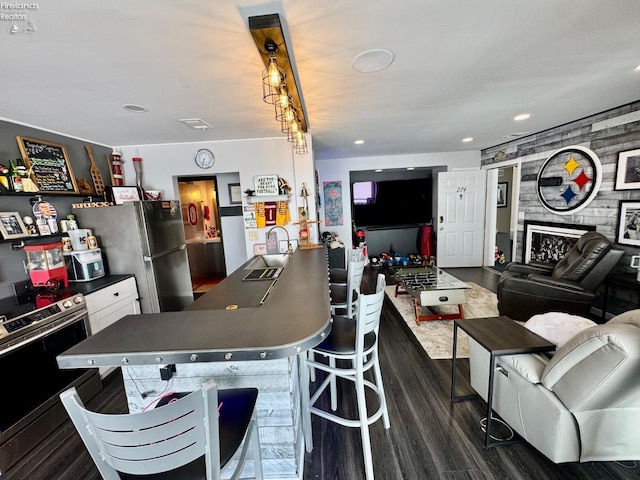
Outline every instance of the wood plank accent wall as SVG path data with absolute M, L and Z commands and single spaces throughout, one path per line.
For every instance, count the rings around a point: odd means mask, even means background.
M 517 255 L 513 261 L 520 261 L 523 247 L 523 234 L 524 220 L 596 225 L 598 231 L 615 243 L 619 200 L 640 201 L 640 190 L 614 191 L 616 168 L 619 152 L 640 148 L 640 101 L 626 105 L 487 149 L 481 151 L 481 162 L 483 166 L 514 160 L 521 162 L 520 175 L 519 214 L 516 243 Z M 601 187 L 596 197 L 587 207 L 572 215 L 558 215 L 545 210 L 538 198 L 534 182 L 544 161 L 556 150 L 572 145 L 579 145 L 593 150 L 601 161 L 603 178 Z M 609 297 L 608 312 L 619 313 L 630 308 L 638 308 L 640 292 L 617 290 Z M 626 253 L 615 270 L 623 272 L 637 272 L 629 267 L 630 256 L 640 253 L 639 249 L 625 245 L 616 244 L 616 248 L 624 249 Z

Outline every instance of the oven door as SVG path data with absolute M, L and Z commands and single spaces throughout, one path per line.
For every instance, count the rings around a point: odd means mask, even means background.
M 3 407 L 0 411 L 0 475 L 67 418 L 58 397 L 61 392 L 72 386 L 77 387 L 85 401 L 96 393 L 101 387 L 97 369 L 81 369 L 59 370 L 55 357 L 87 338 L 87 318 L 86 309 L 53 322 L 28 338 L 0 352 L 0 367 L 3 389 Z

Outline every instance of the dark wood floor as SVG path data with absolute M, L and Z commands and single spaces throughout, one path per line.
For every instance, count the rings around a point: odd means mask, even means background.
M 388 399 L 391 428 L 385 431 L 380 420 L 370 428 L 376 478 L 383 480 L 462 479 L 625 479 L 640 479 L 640 467 L 629 468 L 614 462 L 555 465 L 524 442 L 485 450 L 483 446 L 484 435 L 479 426 L 480 419 L 484 416 L 486 406 L 482 400 L 459 403 L 452 406 L 449 401 L 451 360 L 430 360 L 417 342 L 390 302 L 386 299 L 381 321 L 380 338 L 381 367 Z M 100 478 L 72 425 L 68 421 L 33 452 L 2 477 L 12 480 L 96 480 Z M 305 457 L 305 480 L 356 480 L 364 478 L 359 430 L 333 424 L 314 415 L 313 422 L 313 452 Z M 90 409 L 111 413 L 126 411 L 126 406 L 121 379 L 117 375 L 109 378 L 102 392 L 87 405 Z M 488 269 L 450 269 L 451 273 L 463 281 L 471 281 L 494 291 L 498 275 Z M 459 360 L 459 393 L 472 392 L 468 382 L 468 360 Z M 346 384 L 340 395 L 340 410 L 355 412 L 354 396 Z M 370 291 L 376 272 L 370 270 L 365 277 L 363 291 Z

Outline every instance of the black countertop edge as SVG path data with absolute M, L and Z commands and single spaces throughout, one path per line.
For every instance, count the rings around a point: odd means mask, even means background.
M 85 368 L 89 366 L 123 366 L 179 363 L 261 360 L 289 357 L 301 353 L 318 344 L 331 330 L 327 255 L 325 249 L 298 250 L 294 253 L 270 292 L 265 303 L 257 307 L 252 301 L 242 306 L 244 295 L 255 298 L 268 287 L 269 281 L 241 282 L 242 277 L 248 272 L 243 269 L 254 260 L 249 261 L 191 305 L 181 312 L 168 312 L 152 314 L 128 315 L 60 355 L 57 364 L 62 368 Z M 225 309 L 228 304 L 238 305 L 237 309 Z M 229 301 L 230 296 L 241 301 Z
M 132 274 L 125 274 L 123 275 L 108 275 L 85 282 L 69 282 L 69 286 L 56 290 L 56 293 L 67 294 L 70 296 L 77 294 L 88 295 L 110 286 L 126 279 L 135 276 Z

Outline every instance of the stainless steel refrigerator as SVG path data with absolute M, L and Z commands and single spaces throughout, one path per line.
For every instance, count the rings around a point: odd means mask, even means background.
M 80 228 L 89 228 L 96 237 L 103 254 L 107 274 L 135 274 L 142 313 L 152 313 L 181 310 L 194 301 L 180 206 L 179 201 L 137 201 L 109 207 L 73 209 Z

